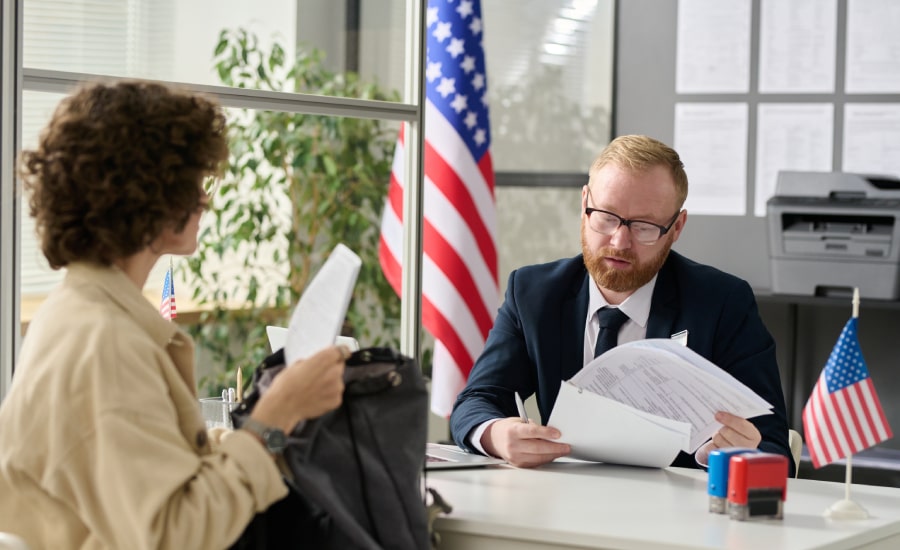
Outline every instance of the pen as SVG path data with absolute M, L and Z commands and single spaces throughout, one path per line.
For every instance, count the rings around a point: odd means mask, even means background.
M 519 416 L 524 423 L 529 423 L 529 419 L 527 415 L 523 401 L 517 391 L 514 394 Z

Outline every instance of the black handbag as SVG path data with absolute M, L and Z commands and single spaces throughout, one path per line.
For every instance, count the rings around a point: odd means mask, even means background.
M 346 362 L 344 395 L 341 407 L 318 418 L 305 421 L 290 434 L 280 464 L 290 495 L 255 517 L 233 548 L 296 548 L 300 546 L 325 549 L 429 549 L 428 521 L 421 479 L 424 464 L 427 433 L 427 389 L 417 362 L 389 348 L 366 348 L 353 353 Z M 284 367 L 283 349 L 265 359 L 255 370 L 251 387 L 242 403 L 232 414 L 235 427 L 239 427 L 272 381 Z

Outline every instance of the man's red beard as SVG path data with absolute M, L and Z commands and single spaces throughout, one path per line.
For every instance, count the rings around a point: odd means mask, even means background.
M 666 260 L 672 244 L 670 239 L 665 238 L 663 246 L 655 256 L 646 262 L 639 263 L 633 251 L 629 249 L 620 250 L 610 247 L 604 247 L 595 253 L 590 249 L 586 241 L 585 232 L 590 230 L 582 221 L 582 233 L 581 238 L 584 263 L 589 273 L 599 287 L 616 292 L 627 292 L 636 290 L 647 283 L 655 276 Z M 608 266 L 605 261 L 607 257 L 623 260 L 629 262 L 631 266 L 625 269 L 618 269 Z

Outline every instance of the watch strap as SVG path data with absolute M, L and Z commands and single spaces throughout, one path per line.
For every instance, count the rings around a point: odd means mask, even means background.
M 240 427 L 247 430 L 256 435 L 260 438 L 269 452 L 276 455 L 281 454 L 286 446 L 287 439 L 284 433 L 281 429 L 264 424 L 248 416 L 244 420 Z

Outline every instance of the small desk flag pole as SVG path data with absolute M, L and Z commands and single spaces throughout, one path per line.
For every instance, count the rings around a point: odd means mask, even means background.
M 824 512 L 823 516 L 835 519 L 865 519 L 869 517 L 867 510 L 859 504 L 852 500 L 850 494 L 852 483 L 852 453 L 847 455 L 845 465 L 845 490 L 844 499 L 837 501 Z M 852 319 L 858 319 L 859 313 L 859 294 L 858 287 L 854 287 L 852 302 Z
M 868 511 L 850 498 L 853 454 L 893 437 L 859 346 L 857 330 L 859 306 L 859 289 L 854 287 L 853 302 L 853 315 L 844 328 L 821 374 L 803 411 L 803 425 L 811 460 L 815 469 L 846 457 L 845 486 L 845 496 L 826 510 L 823 515 L 831 519 L 864 519 L 869 517 Z

